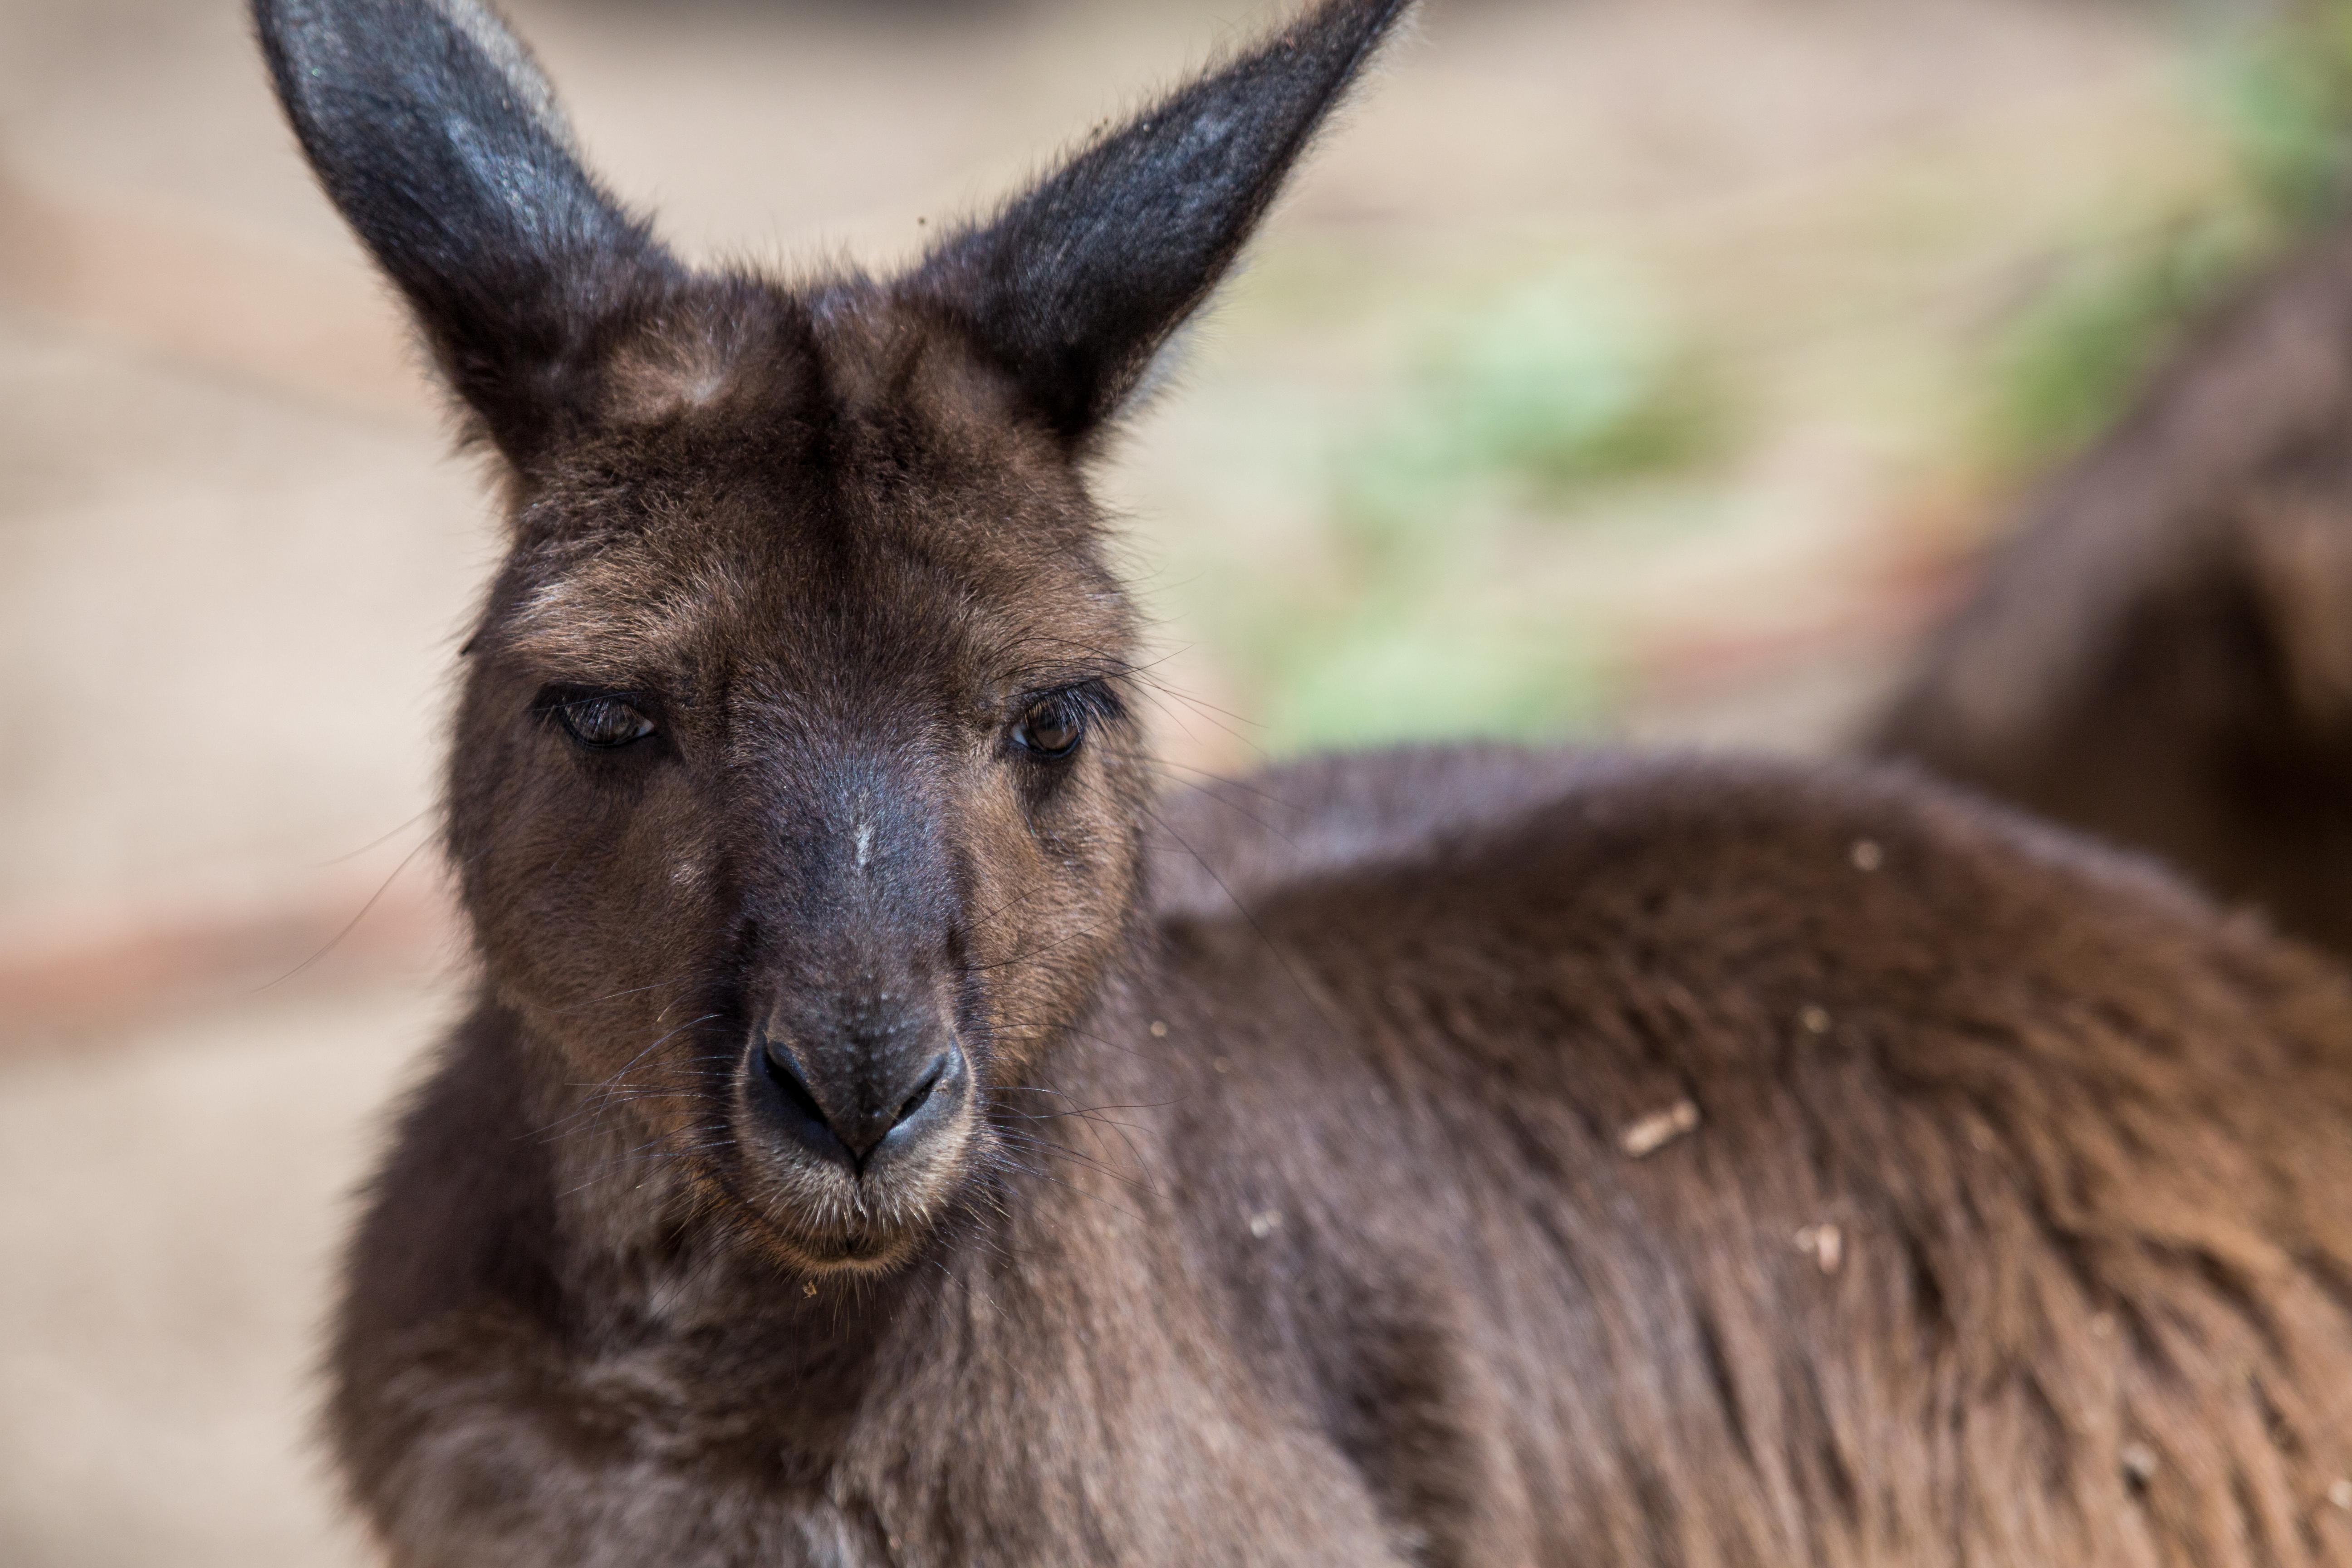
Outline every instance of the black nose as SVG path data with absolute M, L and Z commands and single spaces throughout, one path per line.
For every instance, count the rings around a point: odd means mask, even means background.
M 963 1088 L 964 1059 L 953 1043 L 910 1071 L 837 1074 L 809 1070 L 788 1042 L 770 1037 L 760 1049 L 760 1065 L 774 1091 L 782 1129 L 812 1152 L 860 1171 L 879 1155 L 919 1142 L 926 1132 L 950 1117 Z

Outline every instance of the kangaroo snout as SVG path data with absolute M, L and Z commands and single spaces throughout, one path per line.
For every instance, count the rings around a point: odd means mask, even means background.
M 886 1268 L 902 1256 L 967 1179 L 978 1121 L 976 1068 L 956 1027 L 951 1005 L 937 987 L 910 984 L 846 994 L 818 985 L 787 989 L 751 1024 L 738 1064 L 734 1125 L 741 1144 L 754 1155 L 748 1175 L 761 1215 L 782 1232 L 801 1266 L 811 1269 Z
M 909 1020 L 887 1031 L 854 1030 L 829 1041 L 771 1026 L 754 1033 L 753 1063 L 773 1094 L 762 1098 L 779 1130 L 808 1154 L 837 1163 L 853 1175 L 910 1152 L 956 1120 L 967 1097 L 970 1075 L 963 1053 L 948 1029 L 926 1020 Z

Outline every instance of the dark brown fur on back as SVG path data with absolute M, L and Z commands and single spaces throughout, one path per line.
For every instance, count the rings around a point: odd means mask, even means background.
M 593 1097 L 548 1081 L 509 1014 L 486 1006 L 416 1106 L 359 1250 L 341 1351 L 338 1425 L 362 1494 L 416 1560 L 484 1562 L 2330 1563 L 2352 1555 L 2352 1516 L 2328 1499 L 2352 1451 L 2352 1091 L 2343 982 L 2154 875 L 1894 775 L 1581 759 L 1404 754 L 1261 778 L 1255 807 L 1370 839 L 1360 861 L 1282 877 L 1283 840 L 1202 804 L 1168 825 L 1252 885 L 1249 910 L 1170 912 L 1034 1080 L 1054 1108 L 1118 1108 L 1025 1127 L 986 1205 L 887 1280 L 804 1282 L 738 1247 L 625 1150 L 635 1125 L 544 1132 Z M 1403 781 L 1458 792 L 1410 826 L 1327 814 Z M 1638 1160 L 1624 1131 L 1687 1098 L 1696 1129 Z M 1492 778 L 1543 774 L 1549 797 L 1496 817 L 1475 800 Z
M 468 647 L 450 770 L 448 836 L 482 962 L 478 1002 L 407 1110 L 353 1245 L 331 1352 L 331 1434 L 352 1497 L 398 1564 L 558 1568 L 778 1564 L 1561 1565 L 2316 1565 L 2352 1556 L 2352 1008 L 2343 976 L 2164 878 L 1901 773 L 1456 749 L 1335 760 L 1157 800 L 1135 716 L 1150 693 L 1082 471 L 1153 354 L 1231 259 L 1323 114 L 1402 6 L 1336 0 L 1102 140 L 901 279 L 782 284 L 688 273 L 584 174 L 530 58 L 474 0 L 260 0 L 263 37 L 305 151 L 397 284 L 511 480 L 513 541 Z

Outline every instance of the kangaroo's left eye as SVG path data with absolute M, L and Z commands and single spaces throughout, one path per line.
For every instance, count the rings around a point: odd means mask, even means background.
M 1085 735 L 1085 711 L 1079 700 L 1067 694 L 1058 694 L 1034 704 L 1016 723 L 1012 733 L 1014 742 L 1033 754 L 1047 760 L 1061 760 L 1074 753 Z
M 557 706 L 553 711 L 572 739 L 584 746 L 603 750 L 616 749 L 646 738 L 654 732 L 655 723 L 629 701 L 616 697 L 599 696 L 572 700 Z

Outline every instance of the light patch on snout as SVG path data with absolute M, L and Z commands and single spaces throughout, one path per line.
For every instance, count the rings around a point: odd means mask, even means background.
M 861 822 L 856 827 L 855 835 L 855 857 L 856 868 L 861 871 L 866 870 L 870 864 L 874 833 L 870 824 Z

